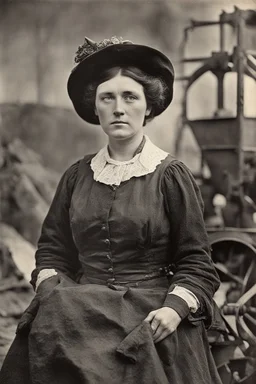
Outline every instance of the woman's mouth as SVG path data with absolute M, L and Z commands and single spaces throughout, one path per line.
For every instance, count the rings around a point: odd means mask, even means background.
M 115 125 L 128 124 L 126 122 L 122 121 L 115 121 L 110 124 Z

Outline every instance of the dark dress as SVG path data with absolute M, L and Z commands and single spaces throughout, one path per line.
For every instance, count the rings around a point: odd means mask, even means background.
M 94 181 L 90 163 L 92 156 L 88 156 L 67 169 L 60 182 L 54 199 L 44 223 L 36 257 L 37 267 L 32 276 L 33 285 L 40 269 L 55 268 L 61 275 L 61 281 L 48 296 L 43 298 L 28 337 L 28 346 L 30 374 L 33 384 L 49 383 L 54 384 L 135 383 L 211 384 L 220 382 L 208 345 L 206 330 L 215 320 L 215 308 L 212 298 L 219 285 L 219 280 L 211 260 L 208 241 L 203 219 L 203 203 L 197 186 L 191 174 L 185 165 L 169 156 L 159 164 L 154 172 L 141 177 L 134 177 L 116 187 Z M 164 306 L 172 307 L 184 318 L 175 332 L 158 344 L 154 344 L 149 324 L 142 322 L 149 312 Z M 200 303 L 200 309 L 194 315 L 184 316 L 184 300 L 169 293 L 177 285 L 187 288 L 196 295 Z M 174 274 L 165 274 L 171 268 Z

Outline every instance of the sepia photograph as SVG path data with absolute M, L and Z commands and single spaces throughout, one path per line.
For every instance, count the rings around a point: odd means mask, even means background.
M 256 0 L 0 0 L 0 384 L 256 384 Z

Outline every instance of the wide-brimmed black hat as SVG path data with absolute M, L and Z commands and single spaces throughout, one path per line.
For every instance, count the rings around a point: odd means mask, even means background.
M 78 48 L 75 59 L 76 64 L 69 77 L 67 86 L 69 96 L 73 103 L 75 110 L 82 119 L 93 124 L 99 124 L 99 120 L 91 106 L 87 108 L 84 102 L 84 93 L 86 85 L 95 80 L 101 71 L 111 67 L 118 66 L 122 67 L 127 66 L 134 66 L 139 68 L 147 74 L 161 78 L 170 92 L 166 92 L 166 98 L 161 106 L 156 107 L 155 112 L 155 116 L 161 114 L 168 106 L 171 102 L 173 97 L 173 92 L 174 70 L 171 62 L 164 54 L 157 50 L 148 46 L 134 44 L 121 38 L 113 37 L 110 39 L 106 39 L 98 43 L 96 43 L 85 37 L 85 43 Z

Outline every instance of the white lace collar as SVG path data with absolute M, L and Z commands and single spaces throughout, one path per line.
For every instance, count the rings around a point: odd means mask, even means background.
M 156 168 L 169 154 L 152 143 L 149 138 L 145 135 L 146 142 L 141 152 L 133 157 L 131 160 L 125 161 L 118 161 L 110 158 L 107 145 L 100 150 L 93 158 L 91 161 L 91 168 L 94 174 L 94 180 L 109 185 L 120 185 L 121 182 L 131 179 L 133 177 L 139 177 L 153 172 Z

